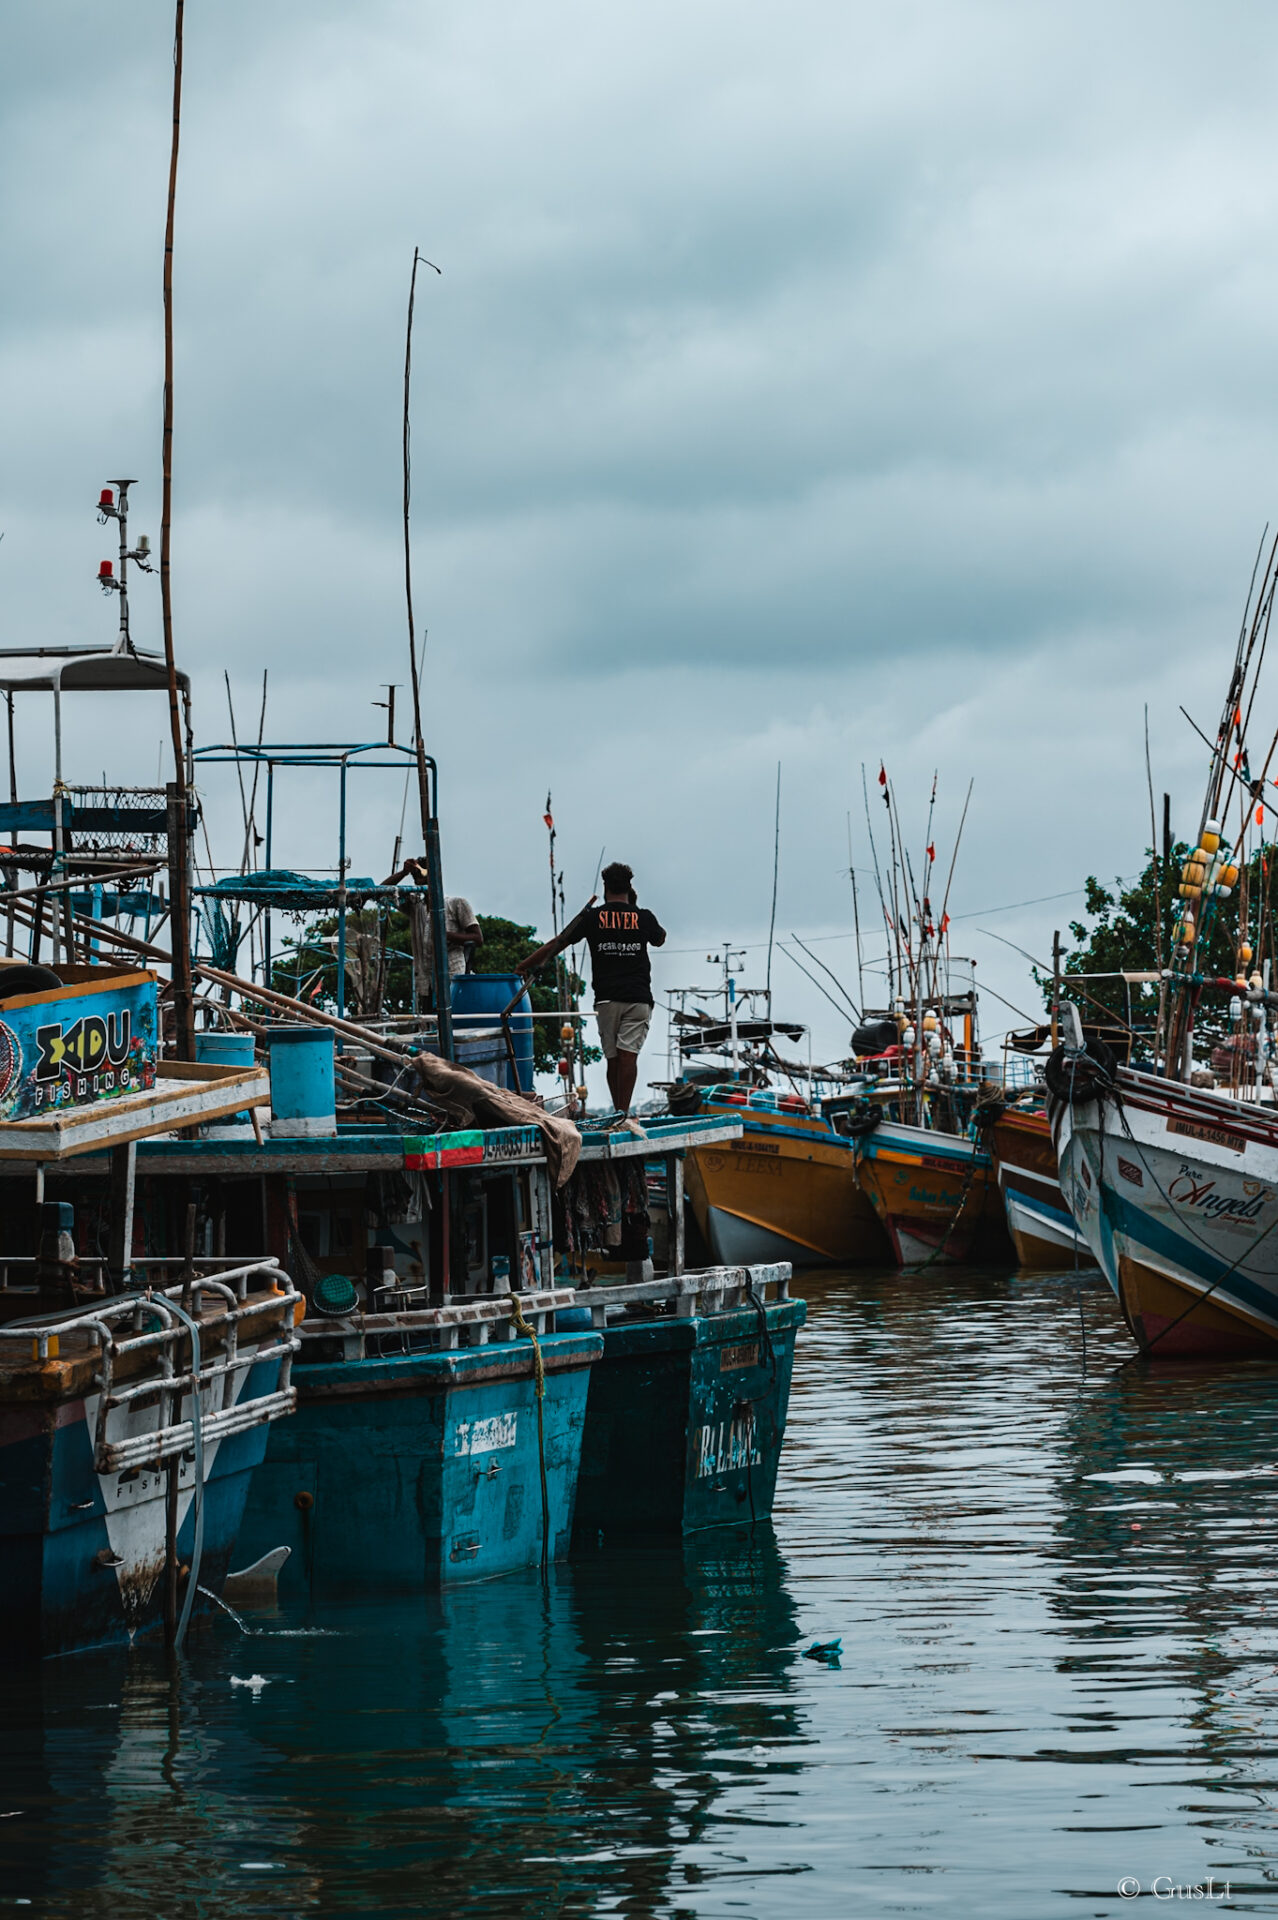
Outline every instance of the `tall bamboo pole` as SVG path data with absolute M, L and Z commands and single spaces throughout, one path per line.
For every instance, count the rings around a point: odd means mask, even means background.
M 416 647 L 412 587 L 410 523 L 411 480 L 410 419 L 412 335 L 418 263 L 429 265 L 438 274 L 442 271 L 415 248 L 407 313 L 403 407 L 403 519 L 405 587 L 420 815 L 428 883 L 428 908 L 432 932 L 433 974 L 438 1038 L 441 1054 L 450 1060 L 454 1057 L 451 1003 L 451 981 L 446 933 L 446 917 L 438 820 L 434 806 L 423 734 L 418 656 Z
M 178 1055 L 184 1060 L 194 1059 L 194 1014 L 191 976 L 189 838 L 189 800 L 173 634 L 171 581 L 172 446 L 174 369 L 173 324 L 173 257 L 183 62 L 184 0 L 175 0 L 174 66 L 171 145 L 163 268 L 164 358 L 160 580 L 164 651 L 166 661 L 174 768 L 169 815 L 172 964 Z

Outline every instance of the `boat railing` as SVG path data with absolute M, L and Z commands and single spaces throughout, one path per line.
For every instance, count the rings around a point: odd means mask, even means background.
M 341 1316 L 306 1317 L 299 1328 L 303 1359 L 325 1357 L 337 1346 L 345 1360 L 394 1357 L 396 1346 L 404 1354 L 429 1347 L 444 1350 L 512 1341 L 522 1337 L 516 1321 L 517 1314 L 539 1337 L 554 1330 L 554 1312 L 576 1305 L 578 1296 L 573 1288 L 563 1287 L 523 1292 L 513 1300 L 511 1294 L 465 1296 L 437 1306 L 405 1306 L 393 1311 L 352 1312 Z
M 72 1357 L 78 1348 L 99 1352 L 93 1467 L 101 1474 L 154 1468 L 193 1449 L 196 1417 L 206 1445 L 293 1412 L 296 1396 L 289 1374 L 299 1343 L 292 1324 L 301 1297 L 276 1259 L 226 1265 L 216 1276 L 197 1273 L 178 1285 L 108 1298 L 86 1310 L 73 1309 L 0 1326 L 0 1363 L 16 1359 L 44 1363 Z M 271 1393 L 237 1399 L 238 1378 L 256 1365 L 276 1360 L 281 1364 L 277 1384 Z M 110 1414 L 123 1409 L 125 1426 L 158 1404 L 158 1424 L 108 1438 Z M 278 1323 L 266 1336 L 241 1346 L 241 1329 L 268 1314 Z M 199 1333 L 198 1365 L 190 1327 L 193 1320 Z M 182 1400 L 192 1401 L 192 1414 L 182 1418 Z
M 589 1309 L 594 1327 L 605 1328 L 610 1314 L 617 1318 L 634 1306 L 673 1306 L 675 1317 L 684 1318 L 730 1311 L 745 1306 L 767 1304 L 769 1291 L 775 1304 L 788 1300 L 792 1266 L 784 1262 L 746 1266 L 722 1266 L 645 1281 L 578 1289 L 572 1297 L 572 1305 Z
M 239 1297 L 245 1298 L 250 1279 L 263 1263 L 245 1264 L 242 1256 L 214 1256 L 198 1255 L 192 1263 L 195 1277 L 235 1278 Z M 0 1292 L 37 1291 L 42 1263 L 36 1256 L 7 1256 L 0 1259 Z M 149 1283 L 169 1272 L 180 1275 L 189 1262 L 186 1255 L 141 1256 L 133 1255 L 129 1272 L 148 1276 Z M 73 1270 L 77 1284 L 83 1292 L 93 1293 L 93 1284 L 85 1285 L 85 1276 L 96 1276 L 97 1287 L 105 1296 L 110 1264 L 105 1256 L 77 1256 Z
M 384 1359 L 429 1350 L 443 1351 L 515 1341 L 524 1336 L 515 1314 L 540 1337 L 556 1332 L 558 1313 L 587 1308 L 594 1328 L 605 1328 L 610 1314 L 616 1317 L 635 1306 L 672 1307 L 677 1318 L 711 1314 L 748 1306 L 788 1300 L 792 1268 L 788 1262 L 739 1267 L 718 1267 L 645 1281 L 584 1288 L 566 1286 L 518 1294 L 518 1309 L 509 1295 L 471 1295 L 432 1307 L 406 1307 L 393 1312 L 354 1312 L 341 1316 L 307 1317 L 299 1327 L 302 1363 L 339 1357 L 344 1360 Z

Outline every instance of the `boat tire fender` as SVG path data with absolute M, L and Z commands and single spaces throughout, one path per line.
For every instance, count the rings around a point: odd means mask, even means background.
M 1044 1065 L 1044 1080 L 1051 1096 L 1062 1103 L 1085 1104 L 1114 1092 L 1117 1061 L 1113 1052 L 1103 1040 L 1091 1035 L 1081 1052 L 1058 1045 L 1049 1055 Z

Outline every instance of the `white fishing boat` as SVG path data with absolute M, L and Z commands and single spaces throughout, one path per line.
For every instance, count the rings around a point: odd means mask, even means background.
M 1061 1006 L 1065 1043 L 1048 1060 L 1049 1109 L 1065 1199 L 1143 1351 L 1167 1359 L 1276 1354 L 1278 1347 L 1278 1117 L 1274 1084 L 1277 995 L 1271 991 L 1273 907 L 1269 891 L 1274 853 L 1264 800 L 1278 743 L 1276 734 L 1256 778 L 1249 765 L 1246 732 L 1278 578 L 1276 541 L 1242 631 L 1216 741 L 1197 842 L 1166 884 L 1176 917 L 1170 930 L 1169 965 L 1159 969 L 1159 1013 L 1154 1058 L 1143 1071 L 1118 1067 L 1094 1041 L 1085 1046 L 1076 1007 Z

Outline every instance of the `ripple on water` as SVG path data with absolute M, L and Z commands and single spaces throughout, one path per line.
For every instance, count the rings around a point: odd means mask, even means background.
M 656 1553 L 597 1553 L 571 1565 L 438 1599 L 249 1620 L 256 1687 L 233 1685 L 247 1645 L 229 1618 L 203 1630 L 176 1680 L 155 1652 L 83 1656 L 8 1675 L 0 1712 L 0 1902 L 27 1901 L 49 1914 L 670 1915 L 1071 1915 L 1127 1911 L 1117 1881 L 1232 1884 L 1232 1911 L 1270 1911 L 1278 1902 L 1278 1598 L 1278 1370 L 1117 1367 L 1132 1350 L 1099 1279 L 933 1271 L 923 1275 L 806 1275 L 810 1319 L 801 1339 L 775 1525 Z M 804 1647 L 841 1636 L 841 1668 L 802 1659 Z

